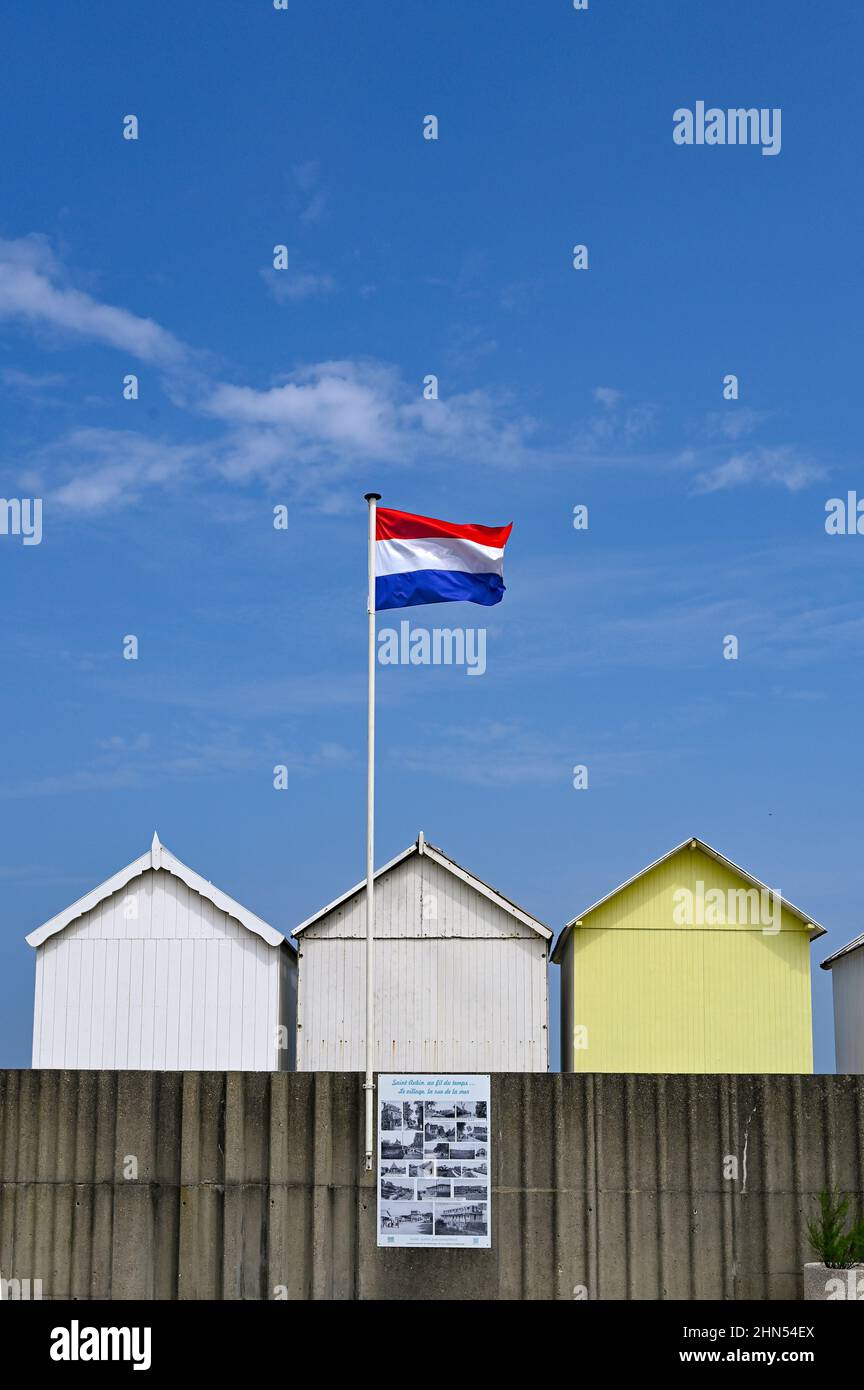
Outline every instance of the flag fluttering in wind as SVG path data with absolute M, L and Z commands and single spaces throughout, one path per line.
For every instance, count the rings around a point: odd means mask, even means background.
M 494 527 L 472 524 L 457 524 L 390 509 L 377 508 L 375 550 L 375 610 L 452 601 L 465 601 L 487 606 L 499 603 L 505 591 L 503 580 L 503 554 L 513 526 Z
M 376 611 L 458 600 L 489 606 L 499 603 L 504 595 L 503 554 L 513 526 L 494 527 L 472 524 L 458 524 L 377 506 L 381 494 L 368 491 L 367 616 L 368 687 L 365 972 L 366 997 L 365 1018 L 365 1168 L 370 1172 L 374 1165 L 374 1126 L 373 1099 L 376 1052 L 374 965 L 375 915 L 374 828 L 375 808 L 375 723 Z

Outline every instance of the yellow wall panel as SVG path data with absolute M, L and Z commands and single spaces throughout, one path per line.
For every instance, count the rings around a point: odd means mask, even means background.
M 703 885 L 703 894 L 718 890 L 728 900 L 730 894 L 759 893 L 752 885 L 699 848 L 686 848 L 647 872 L 581 919 L 585 924 L 622 929 L 669 928 L 672 924 L 676 906 L 675 892 L 680 889 L 690 890 L 696 900 L 699 883 Z M 800 931 L 804 929 L 800 919 L 786 911 L 781 912 L 781 930 Z M 747 918 L 741 921 L 727 921 L 719 926 L 725 930 L 748 930 Z M 782 893 L 782 885 L 769 885 L 778 893 Z M 772 903 L 767 903 L 768 911 L 773 911 Z M 760 925 L 759 921 L 752 921 L 749 925 Z
M 647 873 L 582 919 L 583 925 L 573 928 L 562 961 L 566 1031 L 561 1065 L 579 1072 L 813 1072 L 810 990 L 810 942 L 806 925 L 796 915 L 783 911 L 779 931 L 749 924 L 742 898 L 733 896 L 752 885 L 701 851 L 687 848 Z M 687 887 L 697 900 L 700 894 L 720 889 L 730 909 L 720 924 L 675 923 L 675 891 Z M 773 906 L 763 901 L 758 908 L 773 915 Z
M 706 1037 L 706 1071 L 809 1072 L 813 1071 L 809 941 L 805 930 L 769 936 L 758 932 L 735 933 L 734 939 L 719 932 L 703 932 L 706 1011 L 710 1024 Z

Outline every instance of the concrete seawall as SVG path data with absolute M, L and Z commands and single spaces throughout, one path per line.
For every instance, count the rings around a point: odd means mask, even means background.
M 803 1261 L 811 1258 L 804 1229 L 819 1189 L 830 1184 L 864 1197 L 864 1076 L 708 1076 L 499 1074 L 492 1076 L 493 1249 L 483 1250 L 376 1249 L 374 1175 L 363 1172 L 361 1076 L 344 1073 L 196 1073 L 0 1071 L 0 1271 L 6 1278 L 41 1279 L 43 1298 L 346 1299 L 800 1298 Z

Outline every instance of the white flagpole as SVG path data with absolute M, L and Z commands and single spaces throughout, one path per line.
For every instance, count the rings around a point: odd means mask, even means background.
M 365 1097 L 365 1166 L 367 1171 L 372 1170 L 374 1161 L 373 1084 L 375 1022 L 374 1007 L 374 817 L 375 724 L 376 594 L 375 560 L 376 546 L 376 506 L 381 494 L 367 493 L 364 497 L 368 504 L 368 723 L 367 746 L 367 835 L 366 858 L 366 972 L 365 1049 L 366 1067 L 364 1087 Z

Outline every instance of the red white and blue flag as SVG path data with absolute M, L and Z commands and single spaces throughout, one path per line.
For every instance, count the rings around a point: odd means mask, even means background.
M 458 524 L 379 507 L 376 513 L 376 611 L 387 609 L 451 601 L 465 601 L 490 606 L 500 602 L 505 591 L 503 580 L 503 554 L 513 526 L 494 527 L 471 524 Z

